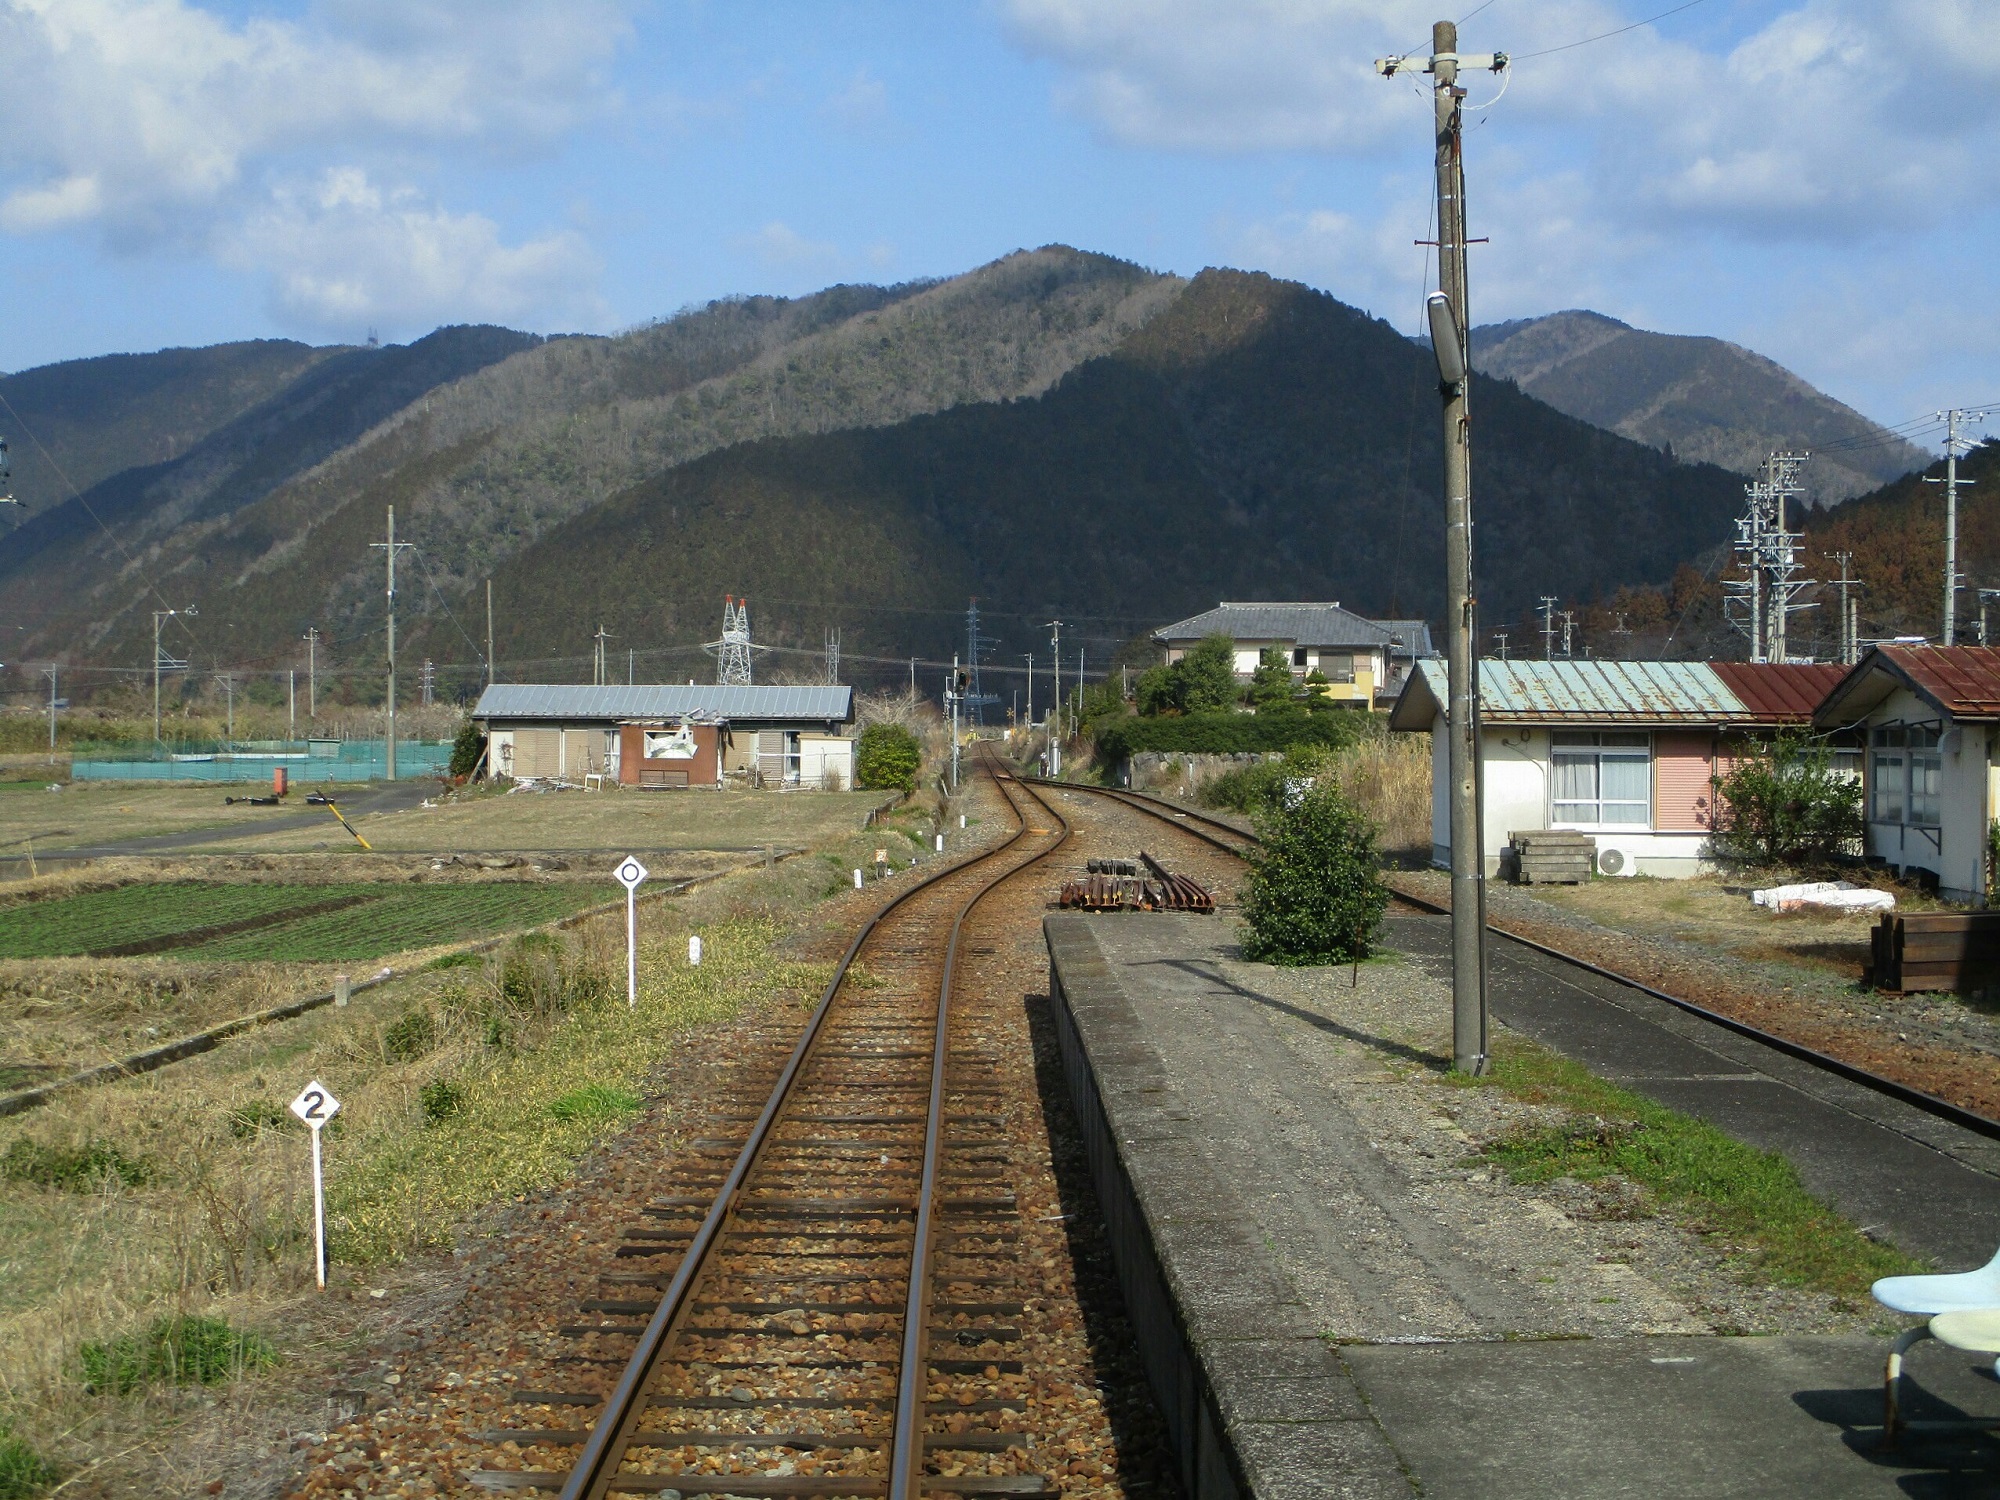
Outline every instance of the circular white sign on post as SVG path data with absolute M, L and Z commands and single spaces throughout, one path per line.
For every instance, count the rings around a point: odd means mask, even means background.
M 634 857 L 628 856 L 615 868 L 614 875 L 628 890 L 634 890 L 649 876 L 649 871 Z
M 339 1103 L 322 1084 L 315 1080 L 307 1085 L 289 1106 L 292 1113 L 315 1130 L 326 1124 L 341 1107 Z

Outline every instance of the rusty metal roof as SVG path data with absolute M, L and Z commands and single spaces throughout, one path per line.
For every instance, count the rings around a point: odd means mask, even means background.
M 759 686 L 700 684 L 633 685 L 557 685 L 497 684 L 486 687 L 471 715 L 480 720 L 539 720 L 572 723 L 660 719 L 705 718 L 739 722 L 851 722 L 853 693 L 851 686 Z
M 1545 661 L 1484 659 L 1480 664 L 1481 717 L 1487 723 L 1771 724 L 1806 720 L 1819 699 L 1800 707 L 1789 706 L 1809 694 L 1814 678 L 1822 669 L 1793 667 L 1757 669 L 1786 675 L 1755 678 L 1747 701 L 1723 674 L 1724 663 L 1590 660 Z M 1438 706 L 1449 702 L 1445 663 L 1429 661 L 1418 663 L 1391 717 L 1392 728 L 1426 729 Z M 1827 685 L 1839 680 L 1840 668 L 1827 673 Z
M 1759 724 L 1808 723 L 1827 696 L 1846 674 L 1847 668 L 1837 664 L 1816 664 L 1717 662 L 1710 665 Z
M 1842 720 L 1873 707 L 1866 684 L 1881 674 L 1902 682 L 1945 714 L 1960 721 L 2000 721 L 2000 648 L 1969 646 L 1881 645 L 1873 647 L 1826 698 L 1818 715 L 1822 722 Z

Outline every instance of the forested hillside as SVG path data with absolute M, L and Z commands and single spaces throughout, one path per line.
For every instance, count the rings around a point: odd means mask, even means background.
M 885 652 L 950 650 L 951 628 L 920 613 L 960 609 L 971 594 L 1018 614 L 1088 614 L 1097 634 L 1169 620 L 1225 598 L 1334 598 L 1365 613 L 1438 615 L 1442 572 L 1437 405 L 1430 357 L 1385 324 L 1299 285 L 1237 272 L 1203 272 L 1173 304 L 1113 352 L 1078 366 L 1040 398 L 970 405 L 888 426 L 737 445 L 649 480 L 554 530 L 499 571 L 501 661 L 582 653 L 599 624 L 640 646 L 704 638 L 725 588 L 750 594 L 763 633 L 815 645 L 825 624 Z M 1608 592 L 1622 583 L 1665 579 L 1689 554 L 1720 539 L 1740 498 L 1741 481 L 1717 468 L 1688 465 L 1558 413 L 1502 382 L 1478 381 L 1475 392 L 1482 595 L 1507 611 L 1550 589 Z M 1018 627 L 1001 635 L 1010 663 L 1042 634 Z

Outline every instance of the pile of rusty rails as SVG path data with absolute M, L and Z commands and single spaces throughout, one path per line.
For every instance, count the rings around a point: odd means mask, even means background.
M 1149 854 L 1141 850 L 1139 865 L 1127 860 L 1093 859 L 1087 862 L 1085 879 L 1066 882 L 1060 891 L 1058 904 L 1063 908 L 1105 912 L 1129 910 L 1211 913 L 1216 909 L 1212 893 L 1192 879 L 1168 870 Z M 1147 874 L 1139 873 L 1142 863 Z
M 574 1368 L 619 1372 L 612 1390 L 519 1391 L 524 1421 L 480 1436 L 502 1446 L 498 1464 L 464 1474 L 478 1489 L 560 1491 L 566 1500 L 653 1493 L 789 1496 L 1056 1495 L 1059 1485 L 1028 1462 L 1029 1391 L 1019 1321 L 1038 1291 L 1036 1271 L 1021 1263 L 1013 1178 L 1018 1104 L 1001 1084 L 997 1057 L 953 1024 L 952 980 L 964 922 L 985 895 L 1061 847 L 1068 826 L 1031 827 L 1011 780 L 995 778 L 1020 825 L 1009 840 L 909 886 L 861 928 L 759 1108 L 760 1080 L 741 1096 L 724 1089 L 706 1132 L 628 1227 L 581 1322 L 563 1327 Z

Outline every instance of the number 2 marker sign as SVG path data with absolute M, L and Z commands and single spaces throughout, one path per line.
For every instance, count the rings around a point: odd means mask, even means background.
M 327 1265 L 325 1230 L 321 1130 L 340 1109 L 340 1104 L 322 1084 L 315 1079 L 289 1105 L 290 1110 L 311 1129 L 313 1191 L 315 1222 L 315 1266 L 317 1287 L 324 1291 Z

